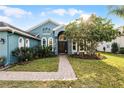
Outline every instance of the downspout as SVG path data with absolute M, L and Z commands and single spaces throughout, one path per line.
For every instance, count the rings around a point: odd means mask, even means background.
M 7 46 L 7 64 L 6 62 L 5 66 L 9 65 L 10 61 L 10 56 L 9 49 L 9 45 L 10 41 L 9 43 L 9 37 L 13 35 L 14 33 L 14 32 L 13 30 L 11 34 L 8 33 L 7 36 L 7 43 L 8 41 Z

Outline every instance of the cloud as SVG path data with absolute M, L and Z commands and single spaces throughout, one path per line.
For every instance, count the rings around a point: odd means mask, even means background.
M 64 9 L 56 9 L 51 11 L 50 12 L 50 13 L 54 13 L 62 16 L 68 12 Z
M 39 15 L 44 16 L 47 14 L 45 12 L 40 12 L 42 13 Z
M 83 13 L 79 16 L 81 17 L 85 20 L 86 20 L 92 15 L 90 14 Z
M 30 15 L 33 14 L 29 11 L 26 11 L 22 9 L 18 8 L 14 8 L 6 6 L 0 6 L 0 10 L 4 12 L 2 13 L 6 16 L 11 16 L 19 18 L 24 16 L 26 15 Z
M 74 15 L 83 13 L 83 11 L 81 10 L 76 10 L 78 9 L 70 8 L 72 9 L 68 9 L 67 13 L 72 16 L 74 16 Z
M 81 10 L 79 10 L 74 8 L 71 8 L 67 9 L 58 9 L 50 10 L 43 12 L 40 13 L 44 15 L 51 14 L 56 14 L 61 16 L 68 15 L 73 16 L 79 14 L 79 15 L 84 12 Z
M 2 21 L 10 23 L 13 21 L 8 17 L 4 16 L 0 16 L 0 21 Z

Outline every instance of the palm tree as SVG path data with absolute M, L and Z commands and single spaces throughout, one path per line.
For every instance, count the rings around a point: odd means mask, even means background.
M 122 5 L 118 6 L 120 5 L 113 5 L 108 7 L 109 9 L 109 14 L 112 14 L 118 16 L 122 18 L 124 18 L 124 6 Z

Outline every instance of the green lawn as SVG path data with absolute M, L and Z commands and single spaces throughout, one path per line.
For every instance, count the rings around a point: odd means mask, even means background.
M 37 72 L 56 72 L 58 69 L 58 65 L 59 61 L 58 57 L 50 57 L 52 58 L 48 58 L 38 59 L 33 61 L 27 64 L 19 65 L 14 66 L 6 70 L 9 71 L 28 71 L 32 72 L 30 71 Z
M 124 87 L 124 55 L 117 55 L 108 53 L 104 53 L 104 55 L 108 58 L 104 60 L 86 60 L 75 58 L 73 58 L 69 57 L 70 62 L 72 65 L 73 69 L 74 69 L 76 74 L 78 78 L 78 80 L 74 81 L 41 81 L 0 81 L 0 87 Z

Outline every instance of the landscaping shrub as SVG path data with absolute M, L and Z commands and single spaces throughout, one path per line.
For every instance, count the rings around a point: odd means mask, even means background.
M 32 50 L 31 48 L 25 48 L 21 47 L 23 48 L 18 48 L 13 51 L 12 50 L 12 55 L 16 57 L 17 57 L 18 61 L 18 62 L 22 62 L 29 61 L 33 59 L 33 55 Z
M 124 54 L 124 47 L 121 47 L 119 52 L 120 54 Z
M 79 55 L 75 54 L 69 55 L 72 57 L 74 57 L 84 59 L 93 59 L 100 60 L 105 59 L 107 58 L 99 53 L 91 54 L 93 55 L 86 54 L 82 52 L 80 52 Z
M 112 46 L 111 52 L 113 53 L 117 53 L 119 50 L 118 44 L 116 43 L 112 43 L 112 44 L 111 48 Z
M 52 47 L 51 46 L 45 47 L 43 45 L 42 50 L 42 57 L 48 57 L 52 56 L 52 48 L 51 50 Z
M 3 66 L 4 65 L 5 57 L 0 57 L 0 66 Z
M 12 50 L 12 55 L 16 57 L 17 57 L 19 63 L 20 62 L 25 62 L 35 59 L 39 58 L 50 57 L 55 55 L 52 51 L 52 47 L 50 46 L 45 46 L 47 47 L 43 46 L 37 46 L 32 48 L 28 48 L 22 47 L 24 48 L 18 48 L 13 51 Z

